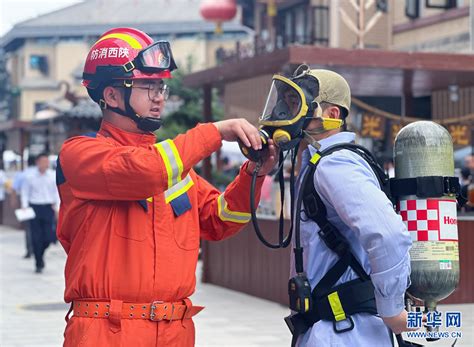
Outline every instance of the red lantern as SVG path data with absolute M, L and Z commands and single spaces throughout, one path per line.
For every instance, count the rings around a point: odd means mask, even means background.
M 204 0 L 201 4 L 200 9 L 200 13 L 203 18 L 207 20 L 216 22 L 216 28 L 215 33 L 219 34 L 222 33 L 222 22 L 232 20 L 237 12 L 237 8 L 235 0 Z

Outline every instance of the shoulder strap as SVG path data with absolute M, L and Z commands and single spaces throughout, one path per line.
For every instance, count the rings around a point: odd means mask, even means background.
M 353 152 L 357 154 L 363 158 L 370 166 L 374 172 L 379 182 L 381 188 L 387 195 L 390 199 L 389 178 L 383 169 L 378 163 L 376 159 L 370 151 L 366 148 L 362 146 L 352 143 L 342 143 L 330 147 L 320 153 L 321 158 L 327 155 L 331 154 L 336 151 L 345 149 Z
M 352 253 L 349 245 L 346 239 L 335 226 L 330 223 L 327 218 L 327 210 L 320 196 L 315 188 L 313 179 L 306 179 L 306 187 L 302 187 L 303 200 L 305 213 L 308 217 L 317 223 L 320 228 L 318 233 L 329 249 L 336 253 L 340 258 L 333 268 L 324 276 L 315 288 L 315 292 L 323 293 L 327 293 L 342 275 L 348 266 L 352 268 L 362 280 L 370 280 L 369 276 Z M 309 168 L 306 174 L 309 178 L 313 177 L 321 158 L 339 150 L 348 149 L 364 158 L 374 170 L 381 187 L 388 186 L 388 178 L 384 171 L 377 163 L 374 157 L 368 150 L 361 146 L 350 143 L 346 143 L 333 146 L 321 152 L 317 152 L 311 159 Z

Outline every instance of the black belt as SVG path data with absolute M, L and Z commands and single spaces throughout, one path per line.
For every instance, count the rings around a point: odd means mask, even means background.
M 340 333 L 354 329 L 354 323 L 351 316 L 358 313 L 368 313 L 373 315 L 377 314 L 374 290 L 374 286 L 370 280 L 355 279 L 335 287 L 328 295 L 318 296 L 315 290 L 312 294 L 313 302 L 313 309 L 307 313 L 294 315 L 284 318 L 293 336 L 292 346 L 295 346 L 298 337 L 303 334 L 318 321 L 323 320 L 333 322 L 333 328 L 336 333 Z M 337 329 L 337 323 L 344 320 L 348 321 L 351 326 L 341 329 Z

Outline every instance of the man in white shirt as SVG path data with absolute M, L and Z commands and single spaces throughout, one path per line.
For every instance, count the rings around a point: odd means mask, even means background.
M 21 189 L 26 176 L 30 173 L 36 171 L 37 169 L 35 165 L 35 157 L 29 156 L 27 163 L 27 167 L 22 171 L 18 171 L 14 176 L 12 186 L 12 193 L 10 197 L 10 201 L 12 208 L 16 209 L 21 207 Z M 26 259 L 30 258 L 33 253 L 33 249 L 30 225 L 29 221 L 24 221 L 20 223 L 25 232 L 25 245 L 26 253 L 24 257 Z
M 21 189 L 21 200 L 22 208 L 32 207 L 36 216 L 30 222 L 31 233 L 36 265 L 36 273 L 41 273 L 44 266 L 44 262 L 43 258 L 44 252 L 52 240 L 54 219 L 59 207 L 59 197 L 56 186 L 54 171 L 49 169 L 49 160 L 47 154 L 43 153 L 36 157 L 36 169 L 29 172 L 25 177 Z

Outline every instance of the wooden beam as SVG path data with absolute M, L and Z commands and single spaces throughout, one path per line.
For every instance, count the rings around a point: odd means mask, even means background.
M 453 83 L 461 86 L 474 86 L 474 60 L 471 55 L 463 54 L 408 52 L 377 50 L 331 48 L 312 46 L 291 46 L 280 50 L 233 62 L 226 63 L 214 68 L 192 74 L 185 77 L 185 84 L 192 87 L 200 87 L 204 85 L 221 86 L 227 83 L 244 80 L 258 76 L 282 72 L 284 66 L 296 66 L 303 63 L 316 67 L 332 69 L 342 74 L 348 80 L 355 95 L 401 95 L 407 90 L 403 85 L 403 70 L 410 70 L 413 74 L 413 82 L 410 87 L 413 97 L 430 94 L 434 90 L 442 89 Z
M 185 86 L 196 87 L 208 84 L 217 85 L 220 83 L 227 83 L 233 81 L 266 74 L 278 72 L 283 65 L 289 61 L 289 49 L 288 47 L 269 53 L 263 54 L 250 58 L 240 60 L 233 62 L 228 62 L 213 68 L 198 72 L 185 76 L 184 81 Z
M 352 67 L 367 67 L 397 69 L 425 70 L 444 71 L 474 72 L 474 60 L 471 55 L 462 54 L 411 52 L 402 52 L 368 49 L 364 50 L 356 49 L 352 50 L 348 49 L 315 47 L 313 46 L 293 46 L 290 51 L 290 63 L 296 64 L 299 62 L 304 61 L 309 64 L 320 64 L 330 66 L 334 65 Z

